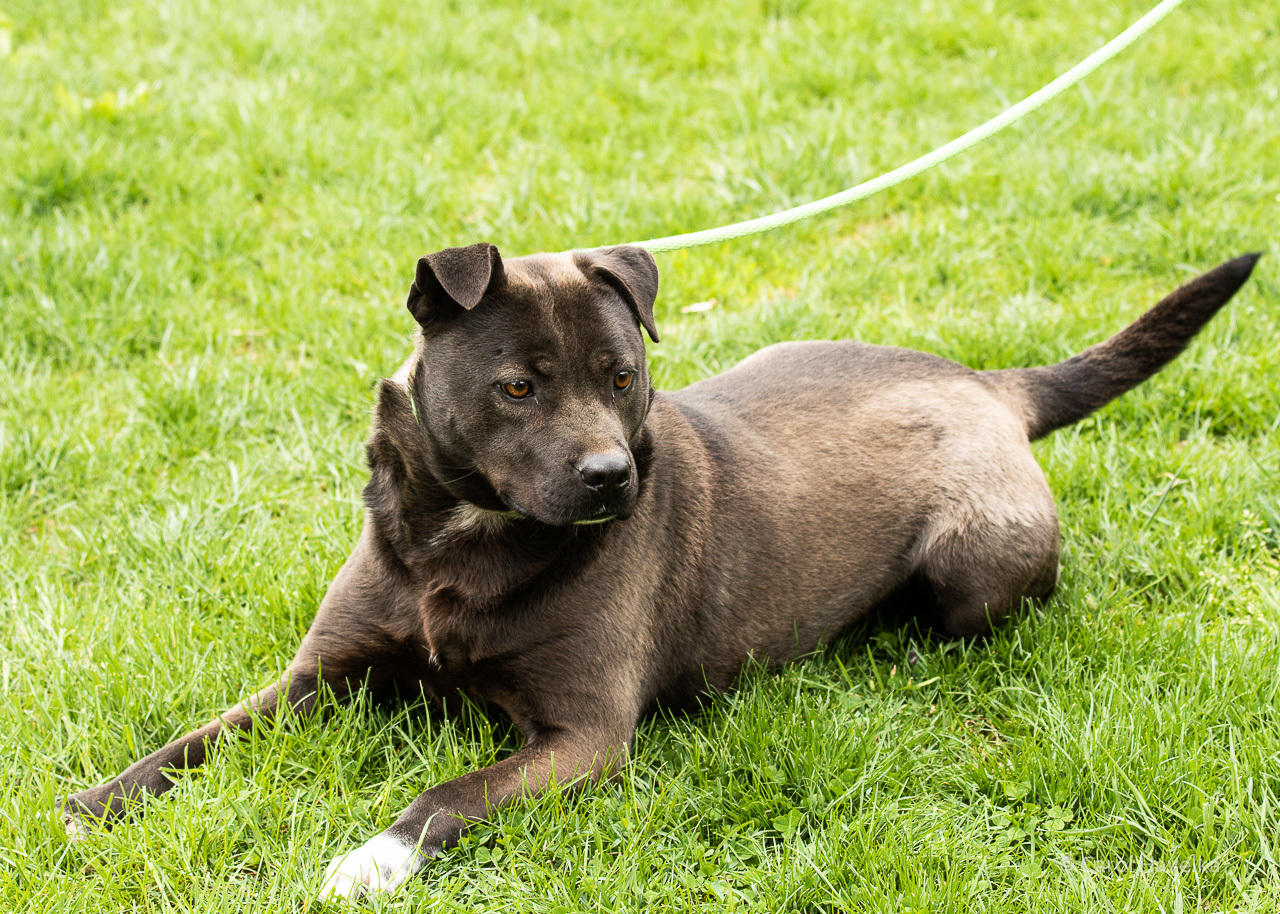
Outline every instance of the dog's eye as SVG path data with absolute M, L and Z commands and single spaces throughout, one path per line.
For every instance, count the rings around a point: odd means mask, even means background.
M 616 374 L 613 381 L 615 389 L 620 391 L 628 388 L 632 383 L 634 376 L 634 372 L 627 370 L 622 370 Z
M 503 383 L 501 386 L 504 393 L 514 399 L 522 399 L 528 397 L 532 391 L 530 383 L 525 380 L 521 379 Z

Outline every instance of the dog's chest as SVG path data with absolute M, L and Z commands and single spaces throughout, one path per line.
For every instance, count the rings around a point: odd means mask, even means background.
M 470 690 L 483 684 L 483 680 L 494 675 L 495 659 L 519 649 L 519 645 L 513 642 L 511 627 L 505 618 L 504 606 L 496 605 L 484 606 L 462 601 L 450 595 L 448 590 L 437 589 L 425 594 L 419 602 L 419 624 L 415 647 L 421 663 L 436 677 L 448 683 L 450 687 Z
M 427 663 L 435 670 L 454 678 L 466 677 L 470 672 L 476 660 L 473 625 L 458 624 L 457 620 L 427 611 L 424 615 L 422 652 Z
M 508 662 L 509 654 L 495 647 L 489 627 L 474 618 L 436 618 L 425 628 L 418 648 L 415 678 L 430 696 L 448 710 L 453 707 L 453 700 L 460 692 L 472 701 L 498 708 L 519 725 L 527 726 L 533 718 L 530 712 L 530 702 L 536 706 L 535 694 L 539 691 L 537 683 L 525 680 L 515 664 Z

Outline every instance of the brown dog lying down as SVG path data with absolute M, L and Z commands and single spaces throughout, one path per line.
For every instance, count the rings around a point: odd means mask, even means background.
M 656 265 L 647 251 L 624 247 L 502 260 L 491 244 L 441 251 L 420 261 L 407 306 L 421 326 L 414 354 L 395 378 L 380 382 L 369 454 L 364 528 L 281 682 L 64 804 L 72 831 L 119 818 L 135 800 L 173 787 L 166 770 L 200 764 L 223 730 L 249 727 L 285 701 L 299 712 L 314 706 L 319 676 L 339 696 L 360 685 L 447 697 L 458 690 L 504 709 L 527 737 L 525 746 L 502 761 L 427 790 L 386 831 L 330 864 L 321 894 L 338 898 L 397 888 L 491 808 L 546 786 L 607 775 L 623 760 L 639 718 L 658 705 L 693 705 L 706 689 L 728 689 L 748 657 L 780 664 L 812 650 L 906 583 L 931 588 L 942 627 L 956 637 L 983 634 L 1025 599 L 1048 596 L 1058 577 L 1059 534 L 1054 503 L 1028 442 L 1083 418 L 1165 366 L 1249 277 L 1258 255 L 1241 256 L 1186 284 L 1109 341 L 1054 366 L 980 373 L 922 352 L 850 342 L 790 342 L 763 349 L 725 373 L 672 393 L 653 392 L 640 326 L 655 340 Z

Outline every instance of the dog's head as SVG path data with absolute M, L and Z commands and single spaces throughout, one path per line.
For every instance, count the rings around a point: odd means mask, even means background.
M 627 246 L 503 260 L 492 244 L 443 250 L 420 260 L 406 305 L 421 327 L 420 345 L 411 374 L 411 394 L 426 440 L 431 475 L 456 498 L 489 511 L 512 511 L 549 524 L 594 523 L 631 515 L 639 486 L 633 448 L 639 440 L 652 397 L 641 327 L 656 341 L 653 307 L 659 285 L 656 264 L 647 250 Z

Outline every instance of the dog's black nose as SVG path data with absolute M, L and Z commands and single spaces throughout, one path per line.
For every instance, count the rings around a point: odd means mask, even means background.
M 607 452 L 588 455 L 579 462 L 576 468 L 585 486 L 594 491 L 609 492 L 626 488 L 630 481 L 630 463 L 626 454 L 621 452 Z

